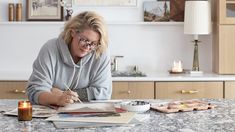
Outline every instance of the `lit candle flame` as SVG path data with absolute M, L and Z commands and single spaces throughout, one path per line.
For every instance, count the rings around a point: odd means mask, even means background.
M 22 104 L 22 107 L 26 108 L 27 106 L 28 108 L 28 104 L 25 100 Z

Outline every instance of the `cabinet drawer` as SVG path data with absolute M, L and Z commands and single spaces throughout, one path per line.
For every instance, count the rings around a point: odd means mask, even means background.
M 25 90 L 27 82 L 25 81 L 0 81 L 0 99 L 25 99 L 27 98 L 25 94 Z
M 226 81 L 225 84 L 225 88 L 224 93 L 226 94 L 224 94 L 226 99 L 235 99 L 235 82 Z
M 159 99 L 185 99 L 204 98 L 223 98 L 223 82 L 156 82 L 155 85 L 156 98 Z
M 113 88 L 112 99 L 154 99 L 154 82 L 113 82 Z

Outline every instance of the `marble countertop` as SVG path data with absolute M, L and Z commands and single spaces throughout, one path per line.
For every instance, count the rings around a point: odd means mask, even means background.
M 83 132 L 103 131 L 110 132 L 117 132 L 124 131 L 128 132 L 137 131 L 145 132 L 149 131 L 158 132 L 156 131 L 163 132 L 171 131 L 174 132 L 193 132 L 224 131 L 229 132 L 235 131 L 235 99 L 202 99 L 218 106 L 214 109 L 211 109 L 203 111 L 181 112 L 180 113 L 166 114 L 150 110 L 144 113 L 146 114 L 150 114 L 150 118 L 143 122 L 143 124 L 132 127 L 101 127 L 93 128 L 71 129 L 56 129 L 52 123 L 39 118 L 35 118 L 31 121 L 23 122 L 25 121 L 18 121 L 17 117 L 11 116 L 6 116 L 1 112 L 0 117 L 0 123 L 1 131 L 8 132 L 8 131 L 15 132 L 23 131 L 26 132 L 34 131 L 45 132 L 49 132 L 53 131 L 60 132 L 67 131 L 72 132 L 76 131 Z M 0 100 L 0 107 L 1 111 L 9 109 L 15 108 L 17 105 L 17 100 Z M 165 102 L 167 100 L 153 100 L 158 103 Z
M 160 73 L 156 73 L 154 74 L 147 74 L 147 77 L 113 77 L 112 80 L 115 81 L 235 81 L 235 75 L 221 75 L 213 73 L 194 74 L 178 74 Z

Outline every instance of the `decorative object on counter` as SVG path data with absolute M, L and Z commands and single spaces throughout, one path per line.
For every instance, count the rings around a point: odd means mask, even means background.
M 72 16 L 73 11 L 72 6 L 72 0 L 62 0 L 61 2 L 61 6 L 65 9 L 66 13 L 65 18 L 66 21 L 70 19 Z
M 139 72 L 138 66 L 135 65 L 134 67 L 133 65 L 133 69 L 129 71 L 119 71 L 118 68 L 118 63 L 117 58 L 121 58 L 124 56 L 114 56 L 114 58 L 111 64 L 112 73 L 112 77 L 144 77 L 148 76 L 144 73 L 140 71 Z
M 174 59 L 173 65 L 171 71 L 171 72 L 176 73 L 182 73 L 183 72 L 182 63 L 179 59 L 179 61 L 175 61 Z
M 46 1 L 34 0 L 27 0 L 26 5 L 26 20 L 29 21 L 62 21 L 63 19 L 63 7 L 61 7 L 60 2 L 62 1 L 58 0 L 50 0 Z
M 16 21 L 22 21 L 22 3 L 17 3 L 16 6 Z
M 137 0 L 74 0 L 75 4 L 78 6 L 115 6 L 130 7 L 136 7 L 137 5 Z
M 186 100 L 184 101 L 176 101 L 169 103 L 157 105 L 151 105 L 151 109 L 161 112 L 166 113 L 185 112 L 187 111 L 200 110 L 205 110 L 212 109 L 216 107 L 217 106 L 210 103 L 198 100 Z
M 14 3 L 9 3 L 8 6 L 8 21 L 14 21 Z
M 133 112 L 145 112 L 150 109 L 150 103 L 145 101 L 132 101 L 128 102 L 125 102 L 120 104 L 121 108 L 128 111 Z
M 28 101 L 19 101 L 18 104 L 18 120 L 21 121 L 28 121 L 32 120 L 32 106 L 30 102 Z
M 193 65 L 191 74 L 192 73 L 202 73 L 204 72 L 200 71 L 199 64 L 199 58 L 198 47 L 198 43 L 200 42 L 198 39 L 198 35 L 201 35 L 210 34 L 211 30 L 211 14 L 210 3 L 207 1 L 186 1 L 185 4 L 185 14 L 184 29 L 184 33 L 194 35 L 194 50 Z
M 117 72 L 118 70 L 118 58 L 123 58 L 125 56 L 114 56 L 112 61 L 111 64 L 111 68 L 112 72 Z
M 184 20 L 184 12 L 185 4 L 185 0 L 170 0 L 170 20 L 183 22 Z
M 158 1 L 146 1 L 143 3 L 144 13 L 144 21 L 146 22 L 150 22 L 165 21 L 169 21 L 170 19 L 170 2 L 166 0 L 162 0 Z
M 144 73 L 139 71 L 138 72 L 128 71 L 115 71 L 113 72 L 112 73 L 112 77 L 145 77 L 148 76 Z

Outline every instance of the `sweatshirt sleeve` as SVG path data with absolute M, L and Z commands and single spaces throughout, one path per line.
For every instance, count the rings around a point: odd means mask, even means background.
M 48 45 L 44 45 L 41 49 L 36 59 L 33 64 L 33 71 L 28 81 L 28 84 L 26 89 L 26 93 L 31 103 L 32 102 L 34 104 L 39 104 L 38 99 L 39 94 L 42 92 L 46 91 L 50 92 L 50 91 L 52 87 L 52 72 L 53 68 L 52 64 L 53 56 L 49 50 L 50 49 Z
M 110 59 L 109 52 L 106 52 L 102 54 L 99 59 L 100 59 L 96 66 L 97 66 L 97 71 L 93 78 L 92 78 L 89 86 L 87 89 L 88 100 L 100 100 L 111 99 L 112 89 L 112 85 L 111 70 Z

